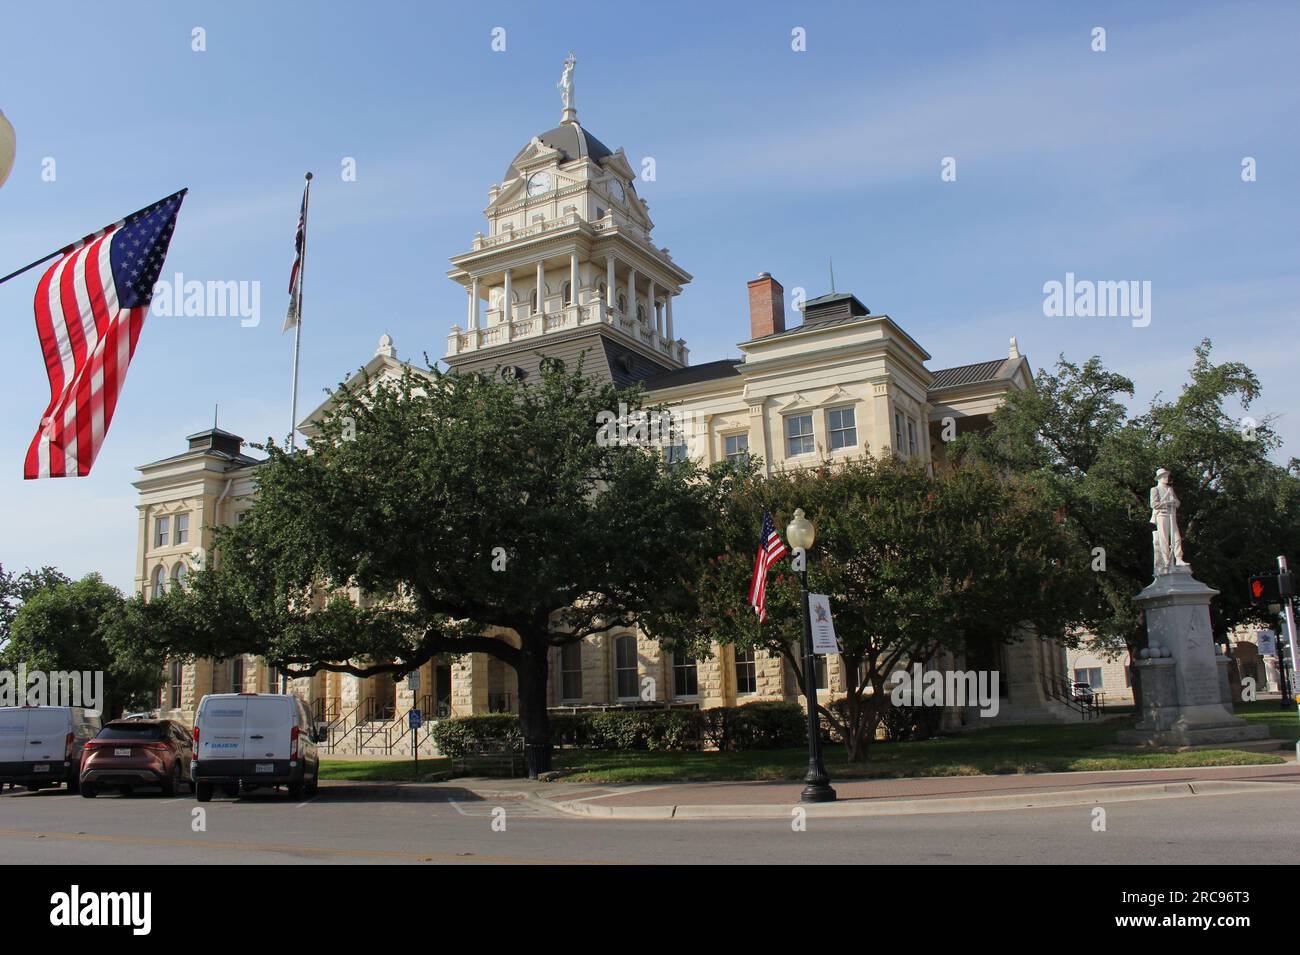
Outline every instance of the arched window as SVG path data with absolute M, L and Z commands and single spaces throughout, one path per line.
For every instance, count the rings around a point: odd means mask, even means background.
M 538 310 L 538 293 L 536 289 L 534 289 L 531 294 L 531 314 L 537 314 Z
M 626 297 L 623 293 L 619 293 L 617 300 L 618 308 L 621 313 L 626 314 L 627 308 Z
M 615 638 L 615 665 L 616 691 L 618 699 L 630 699 L 639 697 L 638 667 L 636 637 L 631 635 L 623 635 Z
M 644 323 L 646 316 L 644 303 L 638 302 L 636 309 L 637 320 Z
M 186 563 L 182 560 L 176 564 L 172 571 L 171 576 L 173 585 L 181 587 L 183 589 L 185 586 L 188 570 Z
M 602 301 L 606 300 L 607 294 L 607 285 L 604 281 L 598 283 L 599 296 Z
M 567 306 L 574 305 L 572 283 L 566 280 L 562 287 L 562 291 L 563 303 Z
M 151 591 L 150 595 L 151 599 L 160 595 L 164 592 L 166 581 L 166 574 L 164 566 L 160 564 L 156 567 L 151 579 Z

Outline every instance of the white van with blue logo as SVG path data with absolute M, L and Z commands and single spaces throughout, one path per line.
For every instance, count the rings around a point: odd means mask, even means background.
M 228 795 L 263 788 L 286 787 L 291 799 L 315 795 L 318 785 L 319 760 L 315 744 L 321 740 L 305 704 L 295 695 L 243 693 L 207 695 L 202 699 L 195 717 L 193 775 L 196 798 L 201 802 L 209 801 L 218 786 Z

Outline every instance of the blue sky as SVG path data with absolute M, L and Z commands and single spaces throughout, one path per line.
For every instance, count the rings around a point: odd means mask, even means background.
M 745 281 L 764 270 L 813 296 L 828 290 L 827 259 L 833 257 L 837 285 L 902 324 L 942 367 L 1003 356 L 1012 334 L 1034 366 L 1096 354 L 1138 382 L 1138 404 L 1178 388 L 1199 339 L 1213 337 L 1217 359 L 1247 361 L 1266 389 L 1254 415 L 1277 414 L 1287 456 L 1300 453 L 1300 407 L 1294 382 L 1298 297 L 1297 148 L 1300 143 L 1300 4 L 1197 3 L 613 4 L 331 4 L 66 2 L 55 13 L 37 4 L 8 7 L 0 37 L 0 105 L 18 133 L 17 165 L 0 192 L 0 275 L 185 185 L 190 188 L 163 276 L 262 282 L 262 324 L 245 329 L 236 318 L 149 318 L 104 448 L 90 478 L 22 482 L 21 463 L 48 394 L 30 306 L 38 271 L 0 286 L 0 562 L 11 568 L 54 563 L 75 576 L 93 570 L 129 589 L 135 556 L 135 466 L 183 450 L 185 435 L 210 425 L 216 403 L 222 426 L 255 440 L 287 431 L 292 336 L 279 333 L 303 171 L 314 170 L 300 408 L 371 356 L 380 333 L 392 333 L 402 358 L 441 357 L 451 323 L 464 321 L 464 291 L 445 278 L 448 257 L 469 249 L 491 185 L 530 137 L 558 123 L 560 61 L 575 50 L 579 121 L 612 148 L 656 160 L 657 181 L 637 184 L 656 222 L 656 237 L 695 278 L 673 309 L 695 363 L 734 355 L 747 332 Z M 1081 278 L 1152 282 L 1152 320 L 1044 317 L 1042 284 L 1070 272 Z M 940 181 L 942 158 L 957 159 L 957 181 Z M 1242 183 L 1241 160 L 1255 157 L 1258 181 Z M 491 51 L 492 28 L 506 28 L 506 52 Z M 341 181 L 343 157 L 356 158 L 357 181 Z M 806 30 L 807 52 L 791 51 L 793 28 Z M 1107 30 L 1104 54 L 1090 49 L 1096 26 Z M 206 30 L 206 52 L 191 50 L 193 28 Z M 56 181 L 41 180 L 44 158 L 56 160 Z

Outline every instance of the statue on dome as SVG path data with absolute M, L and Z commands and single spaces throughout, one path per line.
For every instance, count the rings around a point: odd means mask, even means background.
M 574 83 L 573 74 L 576 63 L 576 57 L 571 51 L 565 60 L 562 75 L 557 87 L 561 92 L 563 105 L 566 119 L 573 118 L 571 114 L 575 114 L 574 99 Z

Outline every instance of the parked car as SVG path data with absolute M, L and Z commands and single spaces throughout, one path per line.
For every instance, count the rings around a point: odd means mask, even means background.
M 83 747 L 101 730 L 100 714 L 80 707 L 24 706 L 20 707 L 0 707 L 0 783 L 22 785 L 32 792 L 65 784 L 72 793 L 79 788 L 79 770 Z
M 285 786 L 292 799 L 315 795 L 318 785 L 319 759 L 315 743 L 324 741 L 303 702 L 296 695 L 243 693 L 205 695 L 195 717 L 193 778 L 198 801 L 209 801 L 218 786 L 229 796 L 259 788 Z
M 1073 682 L 1071 685 L 1071 698 L 1083 702 L 1092 702 L 1094 697 L 1094 692 L 1090 684 L 1083 682 Z
M 103 789 L 116 788 L 126 795 L 139 786 L 159 786 L 165 795 L 175 795 L 183 783 L 193 788 L 190 769 L 193 753 L 189 730 L 174 720 L 127 718 L 108 722 L 97 736 L 86 744 L 80 765 L 80 784 L 82 797 L 93 798 Z

